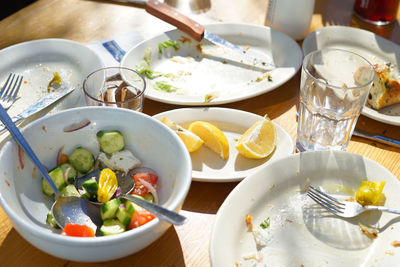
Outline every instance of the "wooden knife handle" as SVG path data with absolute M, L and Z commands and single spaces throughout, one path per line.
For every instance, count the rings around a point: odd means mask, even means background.
M 163 3 L 156 0 L 148 0 L 146 4 L 145 10 L 150 14 L 172 25 L 176 26 L 176 27 L 189 35 L 197 41 L 201 41 L 204 31 L 204 26 L 200 25 L 200 24 L 179 12 L 175 9 Z

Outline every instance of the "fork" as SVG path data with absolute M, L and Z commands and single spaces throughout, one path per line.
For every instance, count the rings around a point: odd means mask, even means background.
M 400 214 L 400 209 L 396 209 L 380 206 L 375 206 L 369 205 L 363 206 L 356 202 L 350 201 L 342 201 L 335 198 L 325 193 L 310 185 L 307 189 L 307 195 L 317 203 L 324 208 L 330 212 L 338 216 L 348 218 L 354 217 L 366 211 L 374 210 L 393 213 Z
M 14 102 L 21 86 L 23 76 L 18 75 L 11 73 L 10 73 L 4 85 L 0 91 L 0 103 L 3 107 L 4 109 L 8 109 Z

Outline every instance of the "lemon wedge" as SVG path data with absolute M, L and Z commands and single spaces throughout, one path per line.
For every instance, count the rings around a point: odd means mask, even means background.
M 188 130 L 192 132 L 198 136 L 203 140 L 205 145 L 213 151 L 217 153 L 223 160 L 227 159 L 229 155 L 229 144 L 227 139 L 223 132 L 215 126 L 208 122 L 202 121 L 196 121 L 192 122 L 188 128 Z
M 274 150 L 276 146 L 276 130 L 275 126 L 271 120 L 266 116 L 256 122 L 241 136 L 237 142 L 236 147 L 240 154 L 248 158 L 252 158 L 259 159 L 264 158 L 270 155 Z
M 190 131 L 184 128 L 173 121 L 169 119 L 164 116 L 159 120 L 163 123 L 176 132 L 178 136 L 179 136 L 184 143 L 189 152 L 193 152 L 197 150 L 201 147 L 204 142 L 202 139 Z

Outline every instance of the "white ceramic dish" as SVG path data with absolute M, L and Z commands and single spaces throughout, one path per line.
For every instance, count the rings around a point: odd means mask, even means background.
M 394 175 L 377 163 L 359 155 L 340 151 L 318 151 L 294 154 L 271 163 L 245 179 L 232 191 L 218 211 L 211 238 L 210 249 L 210 258 L 213 267 L 228 266 L 258 266 L 272 265 L 281 266 L 397 266 L 400 261 L 400 255 L 391 242 L 400 239 L 400 233 L 394 224 L 398 221 L 397 215 L 386 213 L 364 213 L 362 216 L 347 220 L 334 216 L 319 206 L 301 192 L 308 183 L 324 188 L 328 193 L 336 193 L 345 197 L 346 191 L 357 190 L 361 180 L 387 181 L 383 191 L 387 199 L 385 205 L 389 207 L 399 208 L 399 196 L 400 184 Z M 361 233 L 359 222 L 378 226 L 380 231 L 377 238 L 373 240 Z M 253 229 L 263 234 L 261 239 L 266 246 L 257 246 L 252 232 L 248 230 L 245 222 L 246 214 L 253 216 Z M 264 231 L 258 225 L 268 217 L 270 224 Z M 247 259 L 258 256 L 263 258 L 258 262 L 254 259 Z
M 212 123 L 222 130 L 228 140 L 230 149 L 229 158 L 225 161 L 219 158 L 217 154 L 203 146 L 198 150 L 191 153 L 192 165 L 192 177 L 194 181 L 215 182 L 228 182 L 239 181 L 262 167 L 262 166 L 287 155 L 293 153 L 294 147 L 291 137 L 283 128 L 276 124 L 277 134 L 277 146 L 272 156 L 265 159 L 249 159 L 241 156 L 235 148 L 236 140 L 254 123 L 262 117 L 259 115 L 239 110 L 224 108 L 213 107 L 209 108 L 187 108 L 177 109 L 161 113 L 154 116 L 156 119 L 160 119 L 164 116 L 187 128 L 191 122 L 198 120 L 207 121 Z
M 64 145 L 64 153 L 70 153 L 75 147 L 82 145 L 94 154 L 98 153 L 98 145 L 95 135 L 99 129 L 116 129 L 121 131 L 124 135 L 126 147 L 142 161 L 142 166 L 154 169 L 159 176 L 158 188 L 159 198 L 159 204 L 171 210 L 179 211 L 189 189 L 191 181 L 191 167 L 190 156 L 182 141 L 164 125 L 153 118 L 144 114 L 126 109 L 118 109 L 103 107 L 84 107 L 65 110 L 39 119 L 23 128 L 22 132 L 43 164 L 49 169 L 55 167 L 57 154 L 60 147 Z M 0 203 L 16 229 L 26 240 L 39 249 L 54 256 L 73 261 L 92 262 L 106 261 L 123 257 L 133 253 L 149 245 L 159 237 L 170 227 L 169 223 L 161 221 L 157 218 L 138 228 L 116 235 L 91 238 L 85 238 L 61 236 L 58 231 L 52 229 L 46 223 L 46 216 L 51 206 L 51 200 L 42 193 L 41 182 L 41 175 L 34 167 L 29 158 L 25 155 L 24 168 L 20 168 L 17 144 L 13 141 L 8 141 L 0 151 Z M 64 127 L 80 122 L 85 119 L 89 119 L 91 123 L 86 127 L 73 132 L 64 132 Z
M 267 62 L 272 61 L 278 67 L 270 72 L 272 81 L 268 81 L 263 72 L 257 71 L 249 65 L 244 65 L 237 61 L 233 62 L 226 59 L 228 52 L 204 40 L 201 41 L 201 53 L 197 42 L 187 37 L 189 41 L 180 44 L 180 48 L 176 51 L 172 48 L 166 49 L 161 55 L 158 51 L 159 43 L 169 40 L 178 40 L 185 36 L 180 30 L 172 30 L 142 42 L 127 52 L 121 62 L 122 66 L 133 68 L 143 59 L 145 49 L 150 47 L 152 51 L 151 60 L 151 68 L 162 73 L 174 73 L 173 78 L 163 77 L 152 80 L 147 79 L 148 85 L 146 92 L 146 97 L 157 101 L 174 104 L 189 105 L 212 105 L 233 102 L 253 97 L 270 91 L 278 87 L 295 75 L 301 65 L 302 53 L 297 43 L 287 35 L 263 26 L 247 24 L 219 23 L 206 25 L 206 29 L 240 46 L 245 46 L 251 51 L 255 51 L 264 54 Z M 176 92 L 164 92 L 153 89 L 154 81 L 162 80 L 179 88 Z M 217 94 L 216 98 L 209 102 L 205 102 L 205 94 Z
M 75 90 L 52 108 L 55 111 L 78 106 L 84 106 L 85 104 L 82 88 L 82 84 L 87 75 L 93 71 L 102 67 L 103 63 L 96 53 L 84 45 L 74 41 L 62 39 L 41 39 L 20 43 L 0 50 L 0 83 L 3 84 L 11 71 L 24 76 L 24 80 L 19 93 L 19 98 L 11 107 L 8 111 L 10 116 L 16 115 L 49 93 L 47 89 L 49 83 L 53 77 L 53 72 L 58 72 L 62 80 L 61 88 L 66 87 L 76 87 Z M 25 124 L 47 113 L 51 108 L 50 108 L 26 120 Z
M 400 60 L 399 56 L 400 52 L 400 46 L 371 32 L 364 30 L 350 27 L 340 26 L 332 26 L 319 29 L 307 36 L 302 45 L 304 55 L 305 55 L 312 51 L 323 48 L 338 48 L 352 51 L 363 56 L 373 64 L 382 63 L 393 63 L 399 74 L 400 72 L 399 66 Z M 400 103 L 384 108 L 378 111 L 366 106 L 362 109 L 362 114 L 378 121 L 393 125 L 400 126 Z

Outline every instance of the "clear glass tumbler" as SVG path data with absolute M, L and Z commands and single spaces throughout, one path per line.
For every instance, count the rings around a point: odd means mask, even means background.
M 298 125 L 296 141 L 296 146 L 298 151 L 319 150 L 346 150 L 358 118 L 365 103 L 375 76 L 374 67 L 364 58 L 359 55 L 349 51 L 334 49 L 323 49 L 312 52 L 304 57 L 302 68 L 301 77 L 299 110 Z
M 141 112 L 143 108 L 144 95 L 146 87 L 146 83 L 144 78 L 134 70 L 122 67 L 107 67 L 95 71 L 86 78 L 83 83 L 83 87 L 86 103 L 89 106 L 107 106 L 125 108 Z

